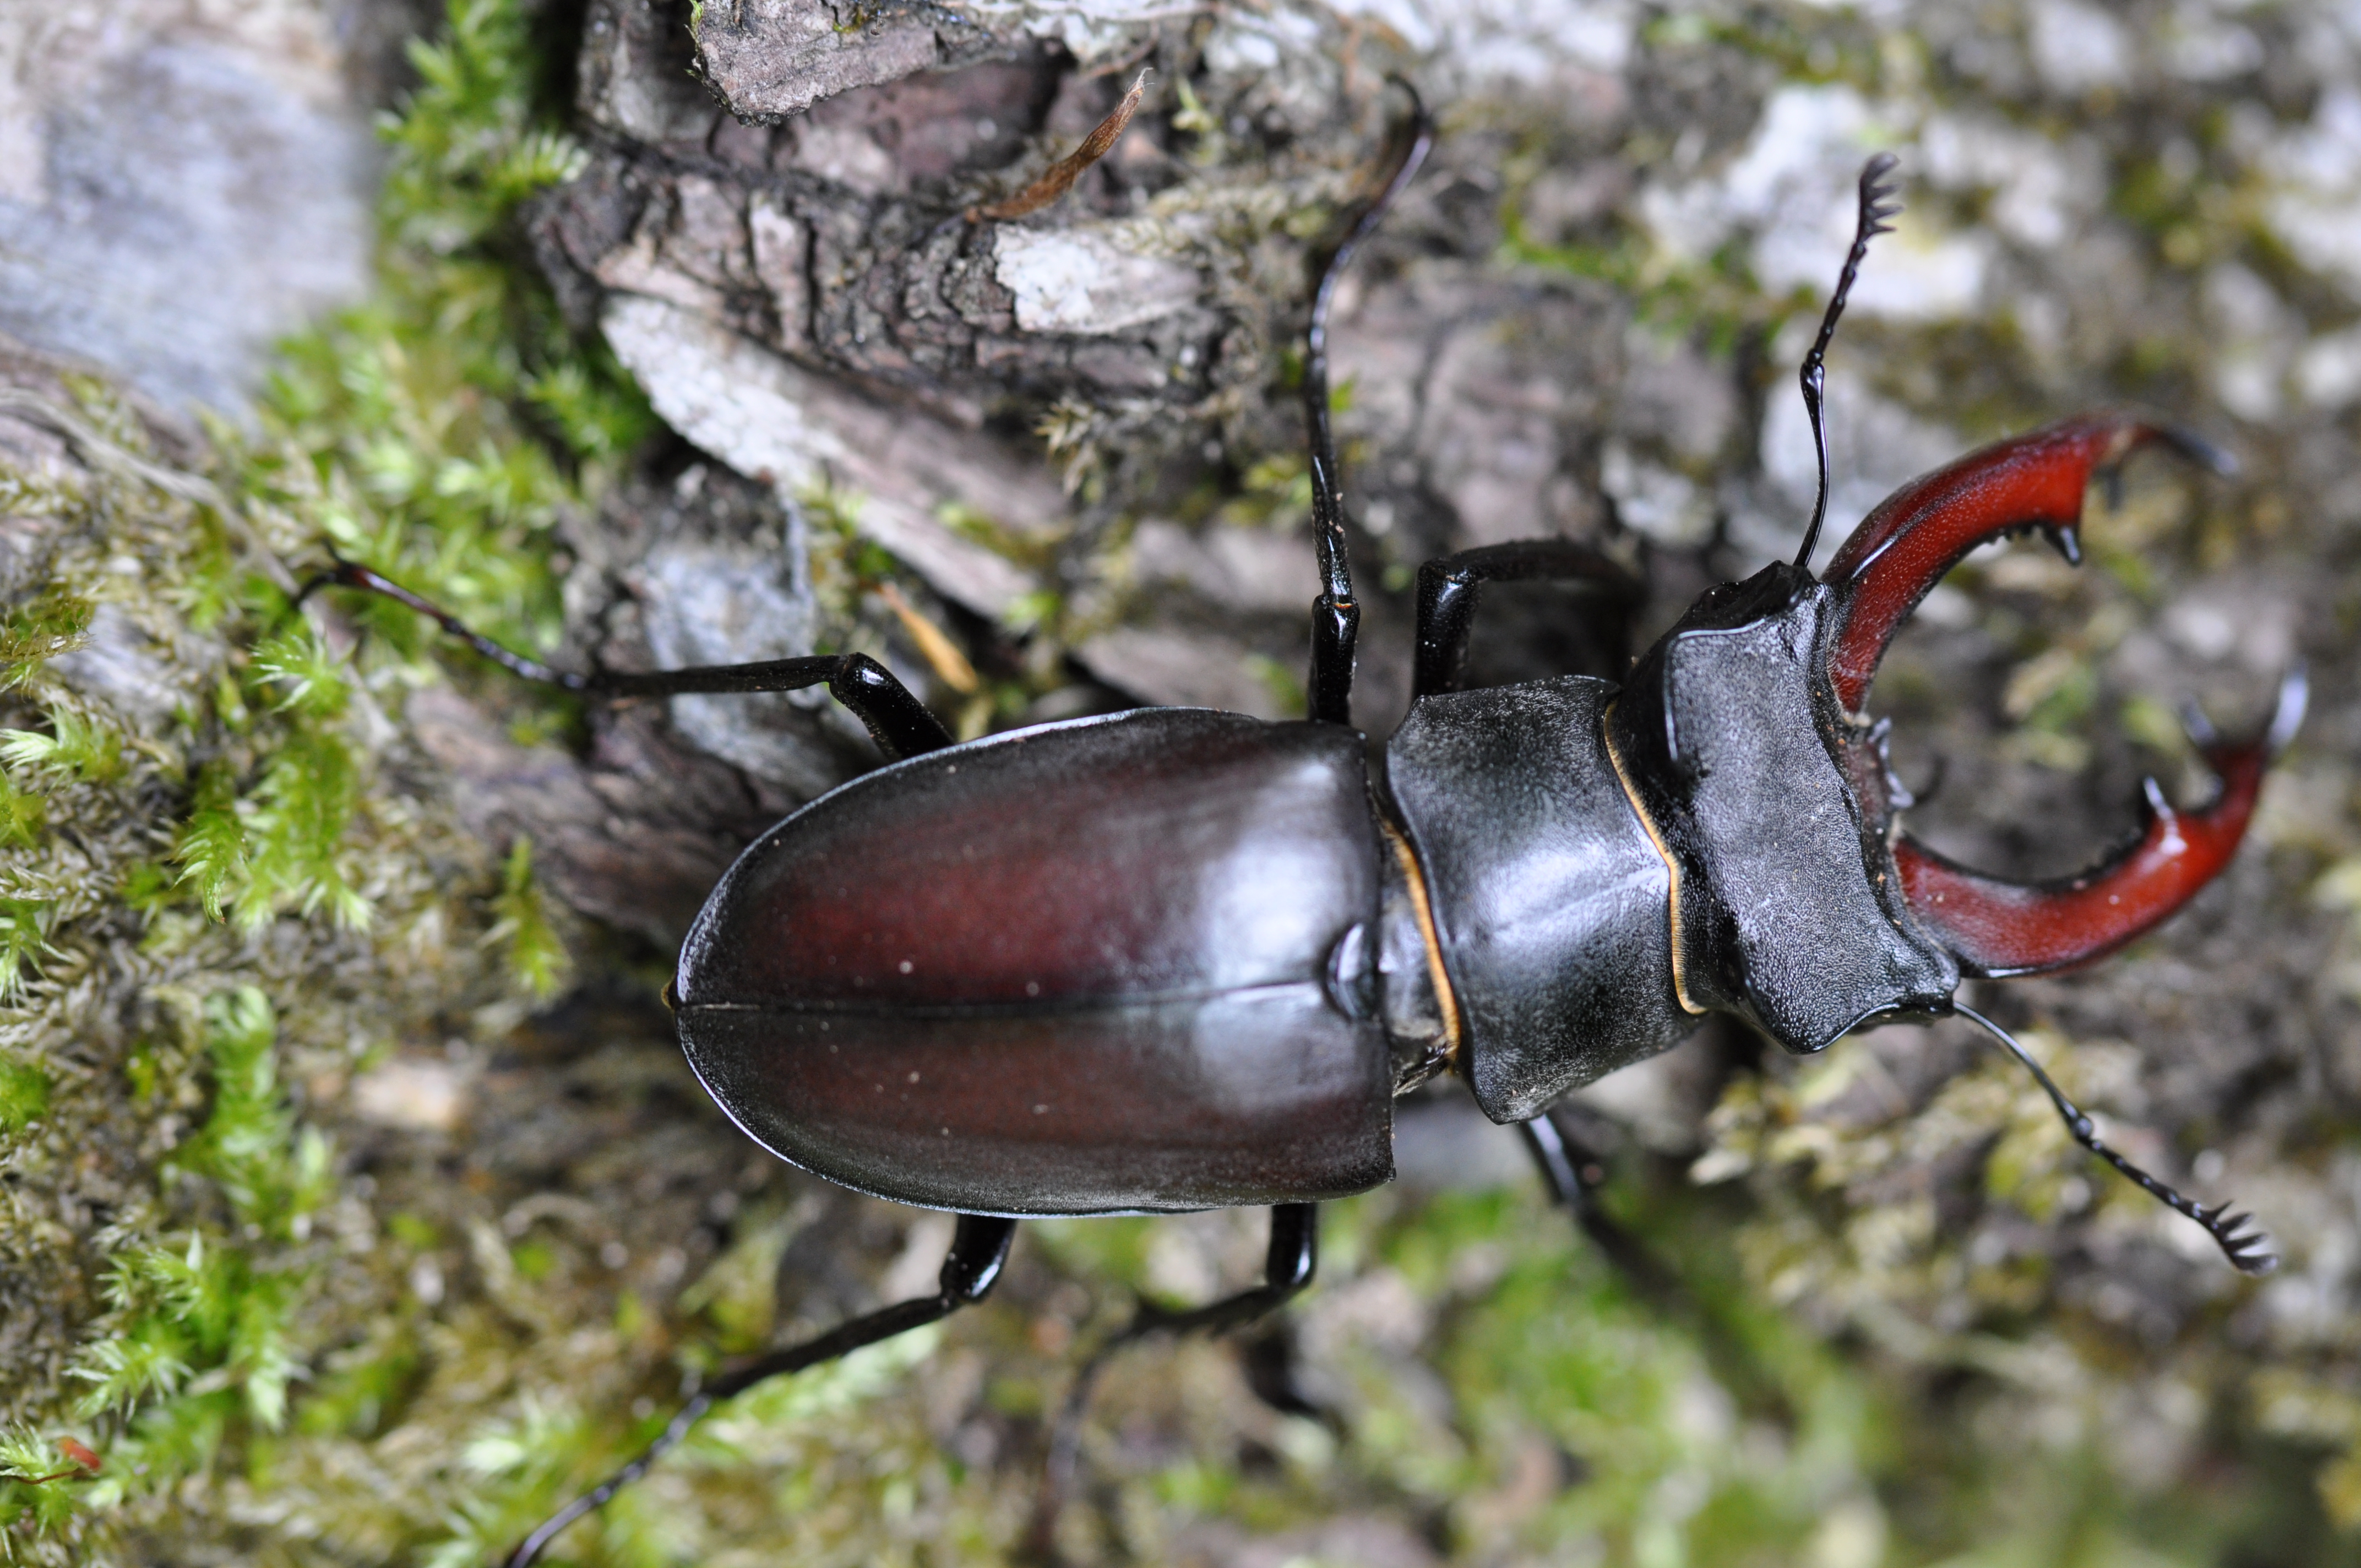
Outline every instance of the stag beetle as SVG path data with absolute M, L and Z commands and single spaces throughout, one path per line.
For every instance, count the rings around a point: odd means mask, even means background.
M 1719 1012 L 1802 1054 L 1875 1021 L 1968 1017 L 2032 1069 L 2081 1144 L 2208 1231 L 2241 1271 L 2272 1266 L 2246 1216 L 2190 1201 L 2114 1153 L 2015 1039 L 1954 998 L 1961 981 L 2058 970 L 2103 956 L 2164 920 L 2225 866 L 2304 704 L 2301 673 L 2289 676 L 2267 734 L 2242 745 L 2197 733 L 2221 785 L 2203 810 L 2177 812 L 2151 783 L 2139 838 L 2070 880 L 2024 885 L 1955 865 L 1903 832 L 1883 728 L 1861 716 L 1879 658 L 1909 611 L 1970 549 L 2010 532 L 2041 529 L 2071 561 L 2086 485 L 2151 443 L 2224 472 L 2228 460 L 2192 434 L 2124 413 L 2091 413 L 1982 448 L 1909 484 L 1871 513 L 1817 576 L 1808 566 L 1828 506 L 1823 359 L 1869 244 L 1894 214 L 1886 154 L 1861 173 L 1856 235 L 1800 376 L 1819 458 L 1819 495 L 1797 558 L 1708 591 L 1617 682 L 1572 675 L 1485 690 L 1457 690 L 1479 585 L 1511 579 L 1575 580 L 1628 603 L 1638 585 L 1609 558 L 1564 539 L 1485 547 L 1426 564 L 1418 576 L 1414 699 L 1373 777 L 1348 706 L 1357 621 L 1326 386 L 1325 321 L 1339 275 L 1432 145 L 1420 110 L 1380 192 L 1314 268 L 1304 379 L 1318 565 L 1306 722 L 1270 723 L 1217 710 L 1152 708 L 1044 725 L 960 744 L 888 671 L 859 653 L 644 674 L 560 672 L 501 648 L 372 569 L 338 560 L 316 582 L 391 596 L 520 675 L 598 696 L 829 688 L 893 761 L 802 807 L 744 850 L 694 921 L 668 995 L 687 1059 L 720 1107 L 765 1149 L 851 1189 L 961 1216 L 936 1294 L 888 1307 L 708 1384 L 640 1459 L 542 1525 L 509 1559 L 519 1565 L 675 1444 L 715 1401 L 947 1315 L 992 1289 L 1020 1217 L 1271 1207 L 1266 1282 L 1192 1312 L 1145 1317 L 1133 1332 L 1229 1327 L 1286 1301 L 1313 1277 L 1317 1204 L 1390 1179 L 1393 1099 L 1441 1071 L 1459 1074 L 1488 1117 L 1521 1126 L 1560 1198 L 1573 1201 L 1578 1179 L 1545 1109 L 1566 1091 L 1668 1048 Z

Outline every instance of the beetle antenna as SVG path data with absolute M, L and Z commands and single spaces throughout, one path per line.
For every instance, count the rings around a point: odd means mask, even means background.
M 2037 1079 L 2077 1142 L 2112 1165 L 2117 1171 L 2171 1209 L 2202 1225 L 2237 1270 L 2251 1277 L 2268 1274 L 2277 1267 L 2279 1258 L 2265 1249 L 2266 1234 L 2252 1228 L 2252 1215 L 2232 1210 L 2228 1202 L 2210 1207 L 2190 1200 L 2112 1149 L 2098 1137 L 2092 1119 L 2068 1099 L 2043 1068 L 2013 1036 L 1974 1010 L 1954 1002 L 1953 1011 L 1984 1029 Z
M 1886 221 L 1901 212 L 1901 203 L 1893 199 L 1895 187 L 1886 180 L 1898 162 L 1893 153 L 1882 151 L 1869 159 L 1860 175 L 1858 227 L 1815 341 L 1801 364 L 1799 378 L 1817 451 L 1817 486 L 1813 513 L 1795 565 L 1806 571 L 1825 519 L 1830 487 L 1830 466 L 1824 416 L 1825 356 L 1872 238 L 1893 230 Z

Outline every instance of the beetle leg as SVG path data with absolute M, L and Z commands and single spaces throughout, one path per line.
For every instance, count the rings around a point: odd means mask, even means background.
M 697 1392 L 642 1453 L 590 1491 L 574 1500 L 536 1528 L 504 1561 L 505 1568 L 526 1568 L 558 1533 L 643 1475 L 714 1406 L 772 1377 L 808 1368 L 939 1320 L 957 1310 L 982 1300 L 992 1290 L 1005 1266 L 1017 1222 L 1005 1217 L 961 1215 L 934 1295 L 905 1301 L 851 1321 L 806 1343 L 772 1354 Z
M 1028 1537 L 1029 1556 L 1040 1561 L 1054 1561 L 1053 1529 L 1078 1460 L 1082 1422 L 1096 1381 L 1109 1361 L 1121 1351 L 1149 1337 L 1202 1332 L 1218 1333 L 1252 1322 L 1284 1304 L 1311 1285 L 1316 1269 L 1318 1206 L 1312 1202 L 1273 1206 L 1269 1244 L 1262 1285 L 1195 1309 L 1174 1312 L 1142 1301 L 1131 1323 L 1095 1350 L 1077 1370 L 1053 1426 L 1045 1474 Z
M 298 601 L 324 587 L 353 587 L 388 598 L 434 620 L 447 633 L 522 678 L 588 696 L 665 697 L 678 695 L 780 692 L 826 684 L 832 696 L 861 720 L 890 761 L 950 745 L 951 734 L 892 673 L 863 653 L 818 655 L 727 665 L 697 666 L 658 672 L 565 672 L 515 652 L 475 631 L 433 602 L 365 566 L 335 558 L 329 569 L 312 578 L 298 594 Z
M 2307 685 L 2301 668 L 2284 681 L 2275 718 L 2265 735 L 2242 745 L 2214 740 L 2202 750 L 2221 781 L 2214 801 L 2198 812 L 2176 811 L 2154 779 L 2147 781 L 2140 836 L 2101 863 L 2070 880 L 2022 884 L 1961 867 L 1905 835 L 1895 842 L 1894 858 L 1905 897 L 1914 914 L 1959 959 L 1967 974 L 2003 977 L 2064 969 L 2102 957 L 2162 922 L 2222 870 L 2234 853 L 2257 802 L 2263 773 L 2273 756 L 2291 740 L 2305 707 Z
M 1459 690 L 1480 584 L 1498 581 L 1557 581 L 1587 584 L 1604 593 L 1618 621 L 1619 657 L 1628 651 L 1628 619 L 1645 595 L 1642 586 L 1626 569 L 1593 549 L 1564 539 L 1536 539 L 1477 548 L 1425 563 L 1419 571 L 1417 587 L 1418 623 L 1412 696 Z
M 1334 248 L 1317 258 L 1312 269 L 1313 290 L 1305 341 L 1303 382 L 1317 562 L 1323 587 L 1314 602 L 1308 692 L 1308 716 L 1315 721 L 1349 725 L 1354 656 L 1359 617 L 1346 552 L 1344 498 L 1331 423 L 1326 351 L 1326 322 L 1335 288 L 1352 257 L 1417 172 L 1433 142 L 1433 125 L 1413 88 L 1395 79 L 1411 96 L 1412 111 L 1395 165 L 1379 192 L 1360 209 Z
M 2155 442 L 2223 474 L 2235 467 L 2228 456 L 2190 433 L 2117 413 L 2081 415 L 1985 447 L 1905 485 L 1870 513 L 1837 552 L 1823 578 L 1839 596 L 1828 648 L 1828 672 L 1846 710 L 1860 712 L 1879 661 L 1902 621 L 1949 568 L 1979 545 L 2014 532 L 2040 528 L 2071 563 L 2080 561 L 2078 531 L 2084 493 L 2094 472 L 2114 468 L 2136 449 Z
M 1517 1125 L 1554 1202 L 1568 1211 L 1586 1237 L 1651 1300 L 1665 1306 L 1684 1303 L 1685 1294 L 1678 1278 L 1625 1228 L 1606 1212 L 1596 1195 L 1607 1174 L 1597 1155 L 1565 1129 L 1552 1114 L 1546 1113 Z

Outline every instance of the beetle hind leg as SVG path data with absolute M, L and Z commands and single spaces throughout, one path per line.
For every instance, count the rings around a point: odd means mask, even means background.
M 833 697 L 861 720 L 889 760 L 897 760 L 950 745 L 951 734 L 891 672 L 863 653 L 818 655 L 727 665 L 694 666 L 654 672 L 596 671 L 585 674 L 560 670 L 516 652 L 478 633 L 433 602 L 366 566 L 332 556 L 332 565 L 302 587 L 297 601 L 325 587 L 354 588 L 390 599 L 434 620 L 444 631 L 519 677 L 592 697 L 662 697 L 697 694 L 746 694 L 788 691 L 825 685 Z
M 981 1301 L 994 1286 L 1005 1266 L 1016 1224 L 1014 1219 L 961 1214 L 951 1246 L 940 1271 L 937 1294 L 897 1303 L 852 1321 L 800 1345 L 775 1352 L 702 1388 L 686 1402 L 652 1443 L 622 1468 L 540 1524 L 504 1561 L 504 1568 L 526 1568 L 561 1531 L 646 1473 L 664 1453 L 675 1446 L 715 1405 L 774 1376 L 807 1369 L 939 1320 L 961 1308 Z

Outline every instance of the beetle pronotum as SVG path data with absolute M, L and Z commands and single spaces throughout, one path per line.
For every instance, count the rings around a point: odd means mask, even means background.
M 1581 1179 L 1545 1111 L 1565 1091 L 1678 1043 L 1709 1013 L 1731 1014 L 1793 1052 L 1812 1052 L 1870 1021 L 1965 1017 L 2032 1070 L 2079 1142 L 2209 1233 L 2241 1271 L 2272 1266 L 2244 1216 L 2189 1201 L 2114 1152 L 2015 1039 L 1954 997 L 1963 977 L 2005 978 L 2088 962 L 2161 922 L 2228 863 L 2253 808 L 2265 766 L 2301 718 L 2303 680 L 2290 674 L 2268 732 L 2242 745 L 2197 735 L 2221 784 L 2210 806 L 2178 813 L 2151 784 L 2140 838 L 2069 882 L 2015 884 L 1958 866 L 1911 839 L 1866 700 L 1882 652 L 1910 609 L 1967 551 L 2008 532 L 2039 528 L 2072 560 L 2086 484 L 2150 443 L 2220 468 L 2227 461 L 2191 434 L 2124 413 L 2086 414 L 1983 448 L 1911 483 L 1871 513 L 1817 576 L 1808 567 L 1828 504 L 1822 362 L 1869 243 L 1893 214 L 1887 154 L 1862 171 L 1857 232 L 1800 378 L 1819 455 L 1820 493 L 1797 558 L 1708 591 L 1616 683 L 1576 675 L 1483 690 L 1458 689 L 1479 585 L 1515 578 L 1576 581 L 1628 600 L 1637 585 L 1607 557 L 1564 539 L 1488 546 L 1429 563 L 1419 572 L 1413 704 L 1373 776 L 1349 707 L 1357 622 L 1325 377 L 1325 319 L 1338 277 L 1432 145 L 1418 110 L 1386 184 L 1314 268 L 1303 377 L 1321 590 L 1313 603 L 1308 720 L 1276 724 L 1204 709 L 1146 709 L 1035 727 L 959 745 L 889 671 L 858 653 L 641 674 L 560 672 L 498 646 L 380 575 L 339 560 L 313 582 L 393 597 L 519 675 L 598 697 L 828 687 L 870 730 L 890 762 L 803 807 L 751 846 L 711 894 L 683 949 L 670 996 L 687 1058 L 719 1104 L 763 1147 L 850 1188 L 961 1215 L 935 1293 L 885 1308 L 708 1383 L 637 1460 L 540 1526 L 508 1560 L 525 1564 L 563 1528 L 636 1478 L 719 1399 L 943 1317 L 991 1291 L 1021 1217 L 1269 1206 L 1272 1234 L 1263 1285 L 1183 1314 L 1145 1312 L 1125 1335 L 1226 1328 L 1270 1311 L 1312 1281 L 1319 1203 L 1391 1179 L 1391 1100 L 1443 1071 L 1461 1077 L 1488 1117 L 1519 1125 L 1556 1194 L 1576 1203 Z

